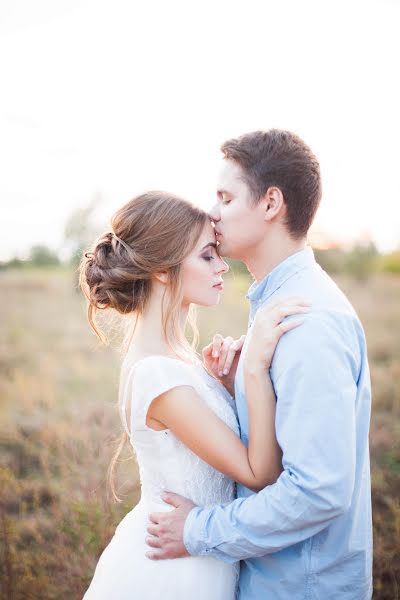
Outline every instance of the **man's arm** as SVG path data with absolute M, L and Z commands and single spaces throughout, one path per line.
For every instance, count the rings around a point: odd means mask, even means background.
M 325 313 L 313 313 L 306 319 L 305 323 L 282 338 L 277 350 L 272 370 L 272 376 L 278 400 L 276 424 L 278 441 L 283 451 L 283 472 L 276 483 L 267 487 L 257 494 L 212 509 L 196 507 L 190 512 L 185 524 L 184 537 L 185 546 L 192 555 L 211 555 L 229 562 L 275 552 L 316 534 L 349 508 L 353 492 L 355 472 L 355 403 L 360 362 L 358 340 L 352 317 L 344 315 L 332 315 Z

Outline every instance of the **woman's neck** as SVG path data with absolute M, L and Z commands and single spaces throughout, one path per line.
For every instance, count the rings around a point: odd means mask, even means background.
M 139 357 L 150 354 L 172 354 L 172 350 L 165 339 L 173 340 L 174 333 L 171 328 L 171 323 L 167 322 L 167 327 L 166 336 L 164 336 L 162 318 L 162 301 L 165 288 L 154 286 L 151 296 L 143 313 L 137 319 L 132 338 L 129 344 L 129 354 Z M 188 314 L 189 306 L 183 305 L 180 311 L 180 326 L 183 332 Z

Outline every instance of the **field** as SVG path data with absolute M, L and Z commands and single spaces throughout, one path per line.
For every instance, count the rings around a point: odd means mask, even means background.
M 87 326 L 84 303 L 76 288 L 75 275 L 67 271 L 5 271 L 0 274 L 2 324 L 0 346 L 0 598 L 6 600 L 69 600 L 81 598 L 90 580 L 99 554 L 110 538 L 118 521 L 137 501 L 140 493 L 134 457 L 127 451 L 121 464 L 118 486 L 124 500 L 119 505 L 111 499 L 107 482 L 107 467 L 121 429 L 116 407 L 120 355 L 118 349 L 118 330 L 115 326 L 114 342 L 107 348 L 101 347 Z M 374 518 L 374 600 L 395 600 L 400 598 L 400 365 L 400 277 L 378 275 L 364 282 L 342 277 L 337 280 L 358 311 L 366 330 L 373 383 L 373 414 L 370 437 L 372 468 Z M 249 282 L 245 275 L 228 276 L 222 305 L 198 312 L 202 344 L 214 333 L 239 335 L 245 331 L 247 319 L 247 301 L 243 298 Z

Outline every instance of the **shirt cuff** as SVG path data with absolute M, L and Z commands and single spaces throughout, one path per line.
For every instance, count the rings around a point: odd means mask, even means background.
M 183 534 L 183 541 L 186 548 L 190 555 L 194 556 L 207 555 L 210 551 L 204 541 L 205 533 L 205 525 L 207 522 L 211 510 L 196 506 L 190 512 L 185 522 Z

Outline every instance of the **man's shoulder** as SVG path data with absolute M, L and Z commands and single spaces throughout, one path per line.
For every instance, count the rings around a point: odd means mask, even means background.
M 305 316 L 303 324 L 284 335 L 280 341 L 276 353 L 278 361 L 282 358 L 287 359 L 290 354 L 307 351 L 311 354 L 318 354 L 319 349 L 327 346 L 334 347 L 341 351 L 346 349 L 359 355 L 361 346 L 365 344 L 365 337 L 362 325 L 354 308 L 344 293 L 335 282 L 320 266 L 316 264 L 312 268 L 301 271 L 281 286 L 277 293 L 282 297 L 291 296 L 298 296 L 303 297 L 311 302 L 310 312 Z M 293 315 L 290 319 L 295 319 L 297 315 Z
M 339 318 L 350 319 L 358 319 L 357 313 L 349 300 L 343 291 L 335 281 L 316 263 L 312 267 L 301 270 L 283 284 L 277 293 L 282 296 L 293 295 L 303 296 L 311 302 L 315 311 L 319 312 L 321 318 L 325 313 L 325 317 L 329 320 L 335 315 Z
M 271 373 L 274 383 L 283 375 L 290 376 L 294 369 L 300 372 L 305 369 L 317 373 L 320 368 L 329 371 L 339 364 L 343 367 L 345 363 L 356 379 L 366 351 L 365 337 L 360 323 L 356 316 L 347 310 L 312 307 L 309 314 L 302 315 L 303 323 L 299 326 L 284 334 L 280 339 L 273 358 Z

